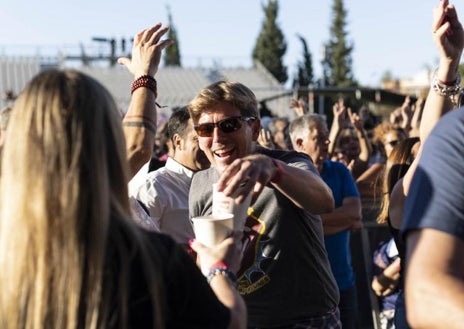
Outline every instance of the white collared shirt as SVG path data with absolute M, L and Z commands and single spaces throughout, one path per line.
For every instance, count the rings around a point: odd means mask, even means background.
M 152 220 L 162 233 L 166 233 L 173 237 L 176 242 L 183 244 L 187 244 L 189 239 L 194 238 L 194 231 L 189 219 L 189 208 L 188 199 L 192 176 L 194 172 L 188 169 L 170 157 L 169 157 L 164 167 L 160 168 L 155 171 L 145 174 L 145 179 L 142 179 L 139 173 L 133 178 L 129 184 L 129 195 L 141 201 L 148 209 Z

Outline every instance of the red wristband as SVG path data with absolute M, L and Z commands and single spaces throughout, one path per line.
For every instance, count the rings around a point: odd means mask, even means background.
M 438 82 L 441 84 L 448 86 L 452 86 L 456 85 L 457 82 L 459 78 L 457 77 L 456 79 L 450 82 L 448 81 L 443 81 L 437 78 Z
M 214 263 L 210 268 L 210 270 L 216 269 L 220 268 L 219 269 L 229 270 L 229 266 L 224 262 L 222 261 L 221 261 Z
M 131 94 L 137 89 L 142 87 L 147 88 L 153 92 L 155 96 L 156 99 L 157 95 L 157 84 L 156 79 L 149 75 L 142 75 L 133 81 L 131 85 Z
M 280 161 L 277 160 L 273 158 L 271 158 L 272 161 L 277 170 L 273 177 L 272 177 L 270 181 L 275 184 L 280 182 L 282 180 L 284 171 L 283 166 Z

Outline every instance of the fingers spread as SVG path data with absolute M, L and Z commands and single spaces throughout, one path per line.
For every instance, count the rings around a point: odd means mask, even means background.
M 156 25 L 150 29 L 150 33 L 148 37 L 148 41 L 147 42 L 152 45 L 158 44 L 158 43 L 162 37 L 163 36 L 169 31 L 169 27 L 167 26 L 161 27 L 161 25 Z

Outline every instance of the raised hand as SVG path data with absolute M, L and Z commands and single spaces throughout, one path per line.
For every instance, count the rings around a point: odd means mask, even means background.
M 357 113 L 353 112 L 352 112 L 351 108 L 348 108 L 347 110 L 348 116 L 352 126 L 358 131 L 360 131 L 363 129 L 363 125 L 364 123 L 361 118 Z
M 162 50 L 174 42 L 168 39 L 161 39 L 169 30 L 169 26 L 163 26 L 160 22 L 151 27 L 143 30 L 142 30 L 134 38 L 132 50 L 132 57 L 130 58 L 124 57 L 118 58 L 118 63 L 125 66 L 135 77 L 146 75 L 154 76 L 157 72 L 161 58 Z
M 294 109 L 295 112 L 298 117 L 301 116 L 302 116 L 308 112 L 308 108 L 307 101 L 304 99 L 301 98 L 297 100 L 293 99 L 290 104 L 290 108 Z
M 342 129 L 348 126 L 350 122 L 347 113 L 347 109 L 345 106 L 343 99 L 340 100 L 334 104 L 332 110 L 333 110 L 334 122 L 337 122 L 340 129 Z
M 272 139 L 271 133 L 269 130 L 262 128 L 260 131 L 257 142 L 262 146 L 270 149 L 274 149 L 275 147 L 274 143 Z
M 459 63 L 464 45 L 464 32 L 461 23 L 459 22 L 456 10 L 454 6 L 449 4 L 448 0 L 441 0 L 439 5 L 433 9 L 433 17 L 432 28 L 434 40 L 440 53 L 440 61 L 453 62 L 456 66 L 456 70 Z M 444 78 L 439 76 L 440 80 Z M 442 80 L 446 82 L 451 80 Z

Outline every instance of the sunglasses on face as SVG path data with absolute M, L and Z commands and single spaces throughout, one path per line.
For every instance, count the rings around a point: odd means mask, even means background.
M 215 123 L 204 123 L 195 125 L 194 128 L 197 133 L 199 137 L 211 137 L 213 134 L 215 126 L 222 131 L 220 132 L 226 133 L 230 133 L 236 131 L 242 127 L 242 121 L 249 122 L 254 120 L 257 118 L 253 117 L 238 116 L 232 117 L 221 120 Z

